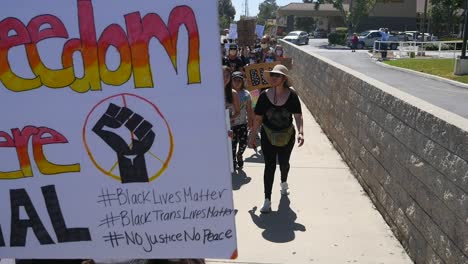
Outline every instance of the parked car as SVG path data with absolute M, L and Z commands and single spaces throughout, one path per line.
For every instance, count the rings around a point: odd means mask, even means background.
M 357 47 L 359 49 L 370 48 L 374 46 L 374 42 L 376 41 L 380 41 L 382 37 L 381 31 L 377 30 L 369 30 L 361 33 L 358 36 L 359 41 Z M 395 41 L 395 43 L 389 43 L 388 48 L 389 49 L 393 50 L 397 49 L 399 40 L 400 41 L 405 41 L 397 36 L 393 35 L 389 35 L 389 37 L 388 41 Z M 349 40 L 348 41 L 348 46 L 352 45 L 351 44 Z
M 406 32 L 402 32 L 407 35 L 407 39 L 410 41 L 414 41 L 416 36 L 417 39 L 415 40 L 420 41 L 422 41 L 422 33 L 418 31 L 404 31 Z M 435 36 L 434 36 L 428 33 L 424 33 L 424 41 L 437 41 L 439 37 Z
M 309 35 L 307 32 L 303 31 L 293 31 L 291 32 L 282 39 L 285 40 L 294 44 L 298 45 L 302 44 L 302 43 L 307 45 L 309 42 Z
M 313 34 L 314 38 L 326 38 L 327 36 L 327 31 L 324 29 L 316 29 Z

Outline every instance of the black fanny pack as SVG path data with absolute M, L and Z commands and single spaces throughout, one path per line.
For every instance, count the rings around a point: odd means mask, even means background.
M 262 126 L 268 139 L 273 146 L 281 147 L 286 146 L 289 142 L 291 138 L 291 137 L 294 133 L 294 129 L 293 125 L 285 129 L 277 131 L 269 128 L 265 125 Z

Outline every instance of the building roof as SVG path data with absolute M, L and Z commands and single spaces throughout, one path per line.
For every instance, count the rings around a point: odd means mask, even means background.
M 334 8 L 332 4 L 320 4 L 318 10 L 315 9 L 315 3 L 290 3 L 285 6 L 279 7 L 278 12 L 279 16 L 286 16 L 290 15 L 299 16 L 335 16 L 340 15 L 338 9 Z M 345 11 L 349 11 L 349 4 L 343 4 Z

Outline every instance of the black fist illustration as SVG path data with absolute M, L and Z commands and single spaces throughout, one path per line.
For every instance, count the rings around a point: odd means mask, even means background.
M 119 166 L 121 181 L 123 183 L 148 182 L 148 174 L 144 155 L 151 149 L 155 139 L 155 134 L 152 130 L 153 125 L 147 121 L 141 116 L 135 113 L 127 107 L 121 107 L 111 103 L 107 110 L 94 126 L 92 130 L 116 152 Z M 123 126 L 127 128 L 132 136 L 131 144 L 129 145 L 117 134 L 105 129 L 117 129 Z

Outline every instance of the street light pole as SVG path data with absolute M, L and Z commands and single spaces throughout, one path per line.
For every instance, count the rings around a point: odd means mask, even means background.
M 467 58 L 466 55 L 467 39 L 468 17 L 468 0 L 465 0 L 465 4 L 464 21 L 463 39 L 461 57 L 461 59 L 465 59 Z
M 422 40 L 424 43 L 425 39 L 425 30 L 426 26 L 427 10 L 428 0 L 425 0 L 424 13 L 423 21 L 422 26 Z

